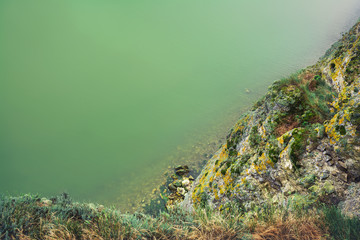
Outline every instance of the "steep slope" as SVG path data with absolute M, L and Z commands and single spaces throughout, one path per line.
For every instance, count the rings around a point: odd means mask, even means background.
M 327 202 L 336 204 L 340 203 L 343 209 L 360 215 L 360 204 L 356 196 L 360 193 L 360 93 L 360 23 L 358 23 L 333 46 L 318 63 L 287 78 L 274 83 L 262 100 L 256 103 L 251 110 L 244 114 L 231 130 L 225 143 L 205 166 L 182 203 L 185 208 L 191 208 L 195 205 L 206 206 L 222 209 L 236 203 L 247 211 L 266 202 L 285 204 L 291 199 L 300 195 L 309 202 Z

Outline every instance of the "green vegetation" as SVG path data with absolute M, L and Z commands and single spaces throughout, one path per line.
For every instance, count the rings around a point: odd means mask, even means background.
M 254 148 L 255 147 L 259 145 L 261 141 L 261 138 L 258 132 L 258 128 L 259 127 L 256 126 L 252 127 L 252 128 L 250 132 L 249 138 L 249 142 L 250 146 Z
M 229 204 L 221 211 L 213 210 L 205 206 L 190 213 L 175 207 L 154 217 L 140 213 L 130 214 L 122 214 L 114 208 L 105 208 L 100 205 L 73 203 L 67 194 L 63 194 L 50 200 L 43 199 L 35 195 L 26 195 L 18 197 L 0 196 L 0 239 L 7 239 L 321 239 L 356 239 L 360 234 L 360 219 L 346 217 L 337 209 L 333 207 L 326 207 L 314 208 L 314 203 L 308 196 L 296 195 L 291 198 L 286 206 L 281 208 L 267 203 L 256 207 L 250 212 L 244 212 L 241 207 L 235 204 Z
M 333 206 L 332 207 L 326 208 L 323 209 L 324 216 L 326 224 L 329 230 L 329 232 L 332 237 L 332 239 L 337 240 L 345 240 L 360 239 L 360 219 L 347 217 L 342 214 L 340 210 Z

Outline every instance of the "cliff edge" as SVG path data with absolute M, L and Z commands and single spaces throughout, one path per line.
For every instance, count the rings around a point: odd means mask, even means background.
M 360 216 L 360 150 L 360 23 L 357 23 L 341 40 L 334 44 L 322 58 L 313 66 L 307 68 L 287 78 L 273 83 L 264 97 L 254 105 L 252 109 L 243 115 L 228 134 L 226 142 L 208 162 L 194 183 L 181 205 L 187 209 L 197 206 L 209 206 L 213 208 L 224 209 L 236 204 L 244 209 L 249 210 L 266 202 L 283 205 L 295 198 L 301 198 L 308 202 L 322 202 L 336 204 L 346 213 Z

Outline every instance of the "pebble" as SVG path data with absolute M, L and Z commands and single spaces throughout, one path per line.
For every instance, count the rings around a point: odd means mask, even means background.
M 327 179 L 329 176 L 329 171 L 325 170 L 320 176 L 320 179 L 323 180 Z
M 332 158 L 332 157 L 328 155 L 324 155 L 325 162 L 326 160 L 327 162 L 331 160 Z
M 325 146 L 321 145 L 320 145 L 316 148 L 322 152 L 325 150 Z

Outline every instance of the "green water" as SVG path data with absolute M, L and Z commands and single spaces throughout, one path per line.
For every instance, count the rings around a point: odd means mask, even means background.
M 146 200 L 151 192 L 163 179 L 162 174 L 172 164 L 187 162 L 196 164 L 207 158 L 206 151 L 212 151 L 218 147 L 219 141 L 241 113 L 264 92 L 270 83 L 316 61 L 335 40 L 358 19 L 360 7 L 358 0 L 275 0 L 269 1 L 251 0 L 158 0 L 151 1 L 125 0 L 112 1 L 106 0 L 42 0 L 20 1 L 1 0 L 0 8 L 0 192 L 15 194 L 28 192 L 52 195 L 67 191 L 76 199 L 116 205 L 124 209 L 129 209 L 142 199 Z

